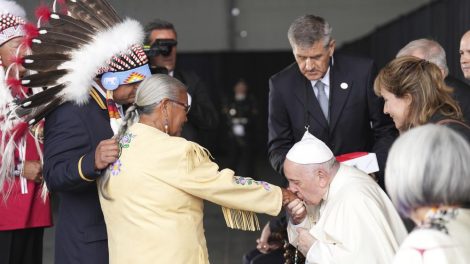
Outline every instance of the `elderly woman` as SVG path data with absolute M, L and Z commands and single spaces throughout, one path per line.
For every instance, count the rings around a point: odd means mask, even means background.
M 384 112 L 392 117 L 396 127 L 401 133 L 414 127 L 429 123 L 434 123 L 446 125 L 458 131 L 470 141 L 470 127 L 462 120 L 462 113 L 456 101 L 452 99 L 451 95 L 452 89 L 446 86 L 443 80 L 442 71 L 434 64 L 425 60 L 410 56 L 404 56 L 395 59 L 385 66 L 379 73 L 375 80 L 374 87 L 375 93 L 379 96 L 383 97 L 385 101 L 384 108 Z
M 282 205 L 296 198 L 288 191 L 267 183 L 237 176 L 229 169 L 219 171 L 217 164 L 211 162 L 209 153 L 202 147 L 179 136 L 190 107 L 185 86 L 177 80 L 167 75 L 154 75 L 142 82 L 136 93 L 135 104 L 128 109 L 118 136 L 121 151 L 119 159 L 109 168 L 108 172 L 100 182 L 100 200 L 106 223 L 109 241 L 110 263 L 208 263 L 208 256 L 202 223 L 204 199 L 223 206 L 224 215 L 228 225 L 242 229 L 253 229 L 258 223 L 255 215 L 242 210 L 278 215 Z
M 386 184 L 387 190 L 393 202 L 401 214 L 412 219 L 417 226 L 404 241 L 395 257 L 395 263 L 450 263 L 454 264 L 463 263 L 468 263 L 470 259 L 470 210 L 469 206 L 470 198 L 470 146 L 462 136 L 447 127 L 430 124 L 411 130 L 404 134 L 394 143 L 389 154 L 386 169 Z

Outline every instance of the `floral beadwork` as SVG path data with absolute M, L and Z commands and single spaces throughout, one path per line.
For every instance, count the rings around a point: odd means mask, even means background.
M 133 138 L 137 137 L 131 133 L 125 133 L 122 137 L 120 141 L 119 142 L 120 147 L 123 148 L 128 148 Z
M 234 176 L 233 179 L 234 183 L 237 184 L 245 186 L 246 185 L 253 185 L 253 184 L 257 185 L 261 185 L 266 191 L 270 191 L 271 190 L 270 186 L 267 182 L 261 181 L 257 181 L 253 179 L 248 177 Z
M 121 168 L 122 164 L 120 160 L 121 159 L 117 159 L 108 169 L 110 170 L 110 173 L 112 176 L 116 176 L 121 172 Z

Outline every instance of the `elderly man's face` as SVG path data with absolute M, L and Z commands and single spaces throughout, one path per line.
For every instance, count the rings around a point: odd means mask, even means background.
M 302 200 L 307 204 L 312 205 L 318 205 L 321 201 L 323 197 L 326 192 L 328 185 L 328 181 L 326 175 L 324 171 L 319 169 L 312 165 L 304 165 L 298 164 L 286 159 L 284 163 L 284 173 L 289 183 L 288 189 L 293 192 Z
M 459 52 L 460 54 L 460 58 L 461 68 L 465 78 L 470 80 L 470 31 L 469 31 L 463 35 L 460 44 L 460 48 Z
M 325 48 L 323 40 L 315 42 L 311 47 L 302 47 L 294 44 L 292 48 L 293 48 L 293 52 L 300 71 L 310 81 L 314 80 L 318 80 L 322 78 L 326 73 L 329 67 L 330 57 L 333 55 L 335 47 L 335 41 L 331 40 Z

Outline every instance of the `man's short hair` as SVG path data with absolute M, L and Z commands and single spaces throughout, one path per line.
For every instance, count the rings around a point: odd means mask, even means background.
M 293 22 L 289 28 L 288 33 L 288 38 L 290 43 L 292 47 L 297 46 L 308 48 L 312 47 L 315 43 L 322 40 L 325 48 L 330 42 L 331 40 L 331 35 L 332 29 L 326 20 L 320 17 L 314 15 L 308 14 L 298 18 Z
M 150 35 L 153 30 L 172 30 L 175 34 L 177 37 L 177 33 L 173 24 L 170 22 L 160 19 L 156 19 L 146 25 L 145 28 L 145 44 L 148 45 L 150 44 Z
M 444 77 L 448 75 L 449 70 L 448 69 L 445 50 L 443 48 L 439 43 L 433 40 L 422 38 L 424 39 L 418 39 L 410 42 L 405 46 L 397 53 L 396 57 L 409 56 L 416 52 L 422 53 L 424 57 L 422 58 L 437 65 L 441 69 L 444 71 Z

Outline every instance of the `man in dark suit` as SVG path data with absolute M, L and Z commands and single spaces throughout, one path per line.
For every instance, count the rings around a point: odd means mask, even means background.
M 44 162 L 44 177 L 49 190 L 59 196 L 58 218 L 55 233 L 55 263 L 60 264 L 64 263 L 71 264 L 75 263 L 104 264 L 108 263 L 108 244 L 106 227 L 99 200 L 97 185 L 96 181 L 106 168 L 117 160 L 120 153 L 118 143 L 112 138 L 117 132 L 117 125 L 123 114 L 122 106 L 133 104 L 138 84 L 146 77 L 151 75 L 147 59 L 142 48 L 137 45 L 129 46 L 125 43 L 114 47 L 118 52 L 109 58 L 109 53 L 101 52 L 103 58 L 97 58 L 98 62 L 107 62 L 103 64 L 89 64 L 83 65 L 84 71 L 77 70 L 81 79 L 77 89 L 85 90 L 85 100 L 76 97 L 72 92 L 67 91 L 68 101 L 58 107 L 47 115 L 45 123 Z M 134 22 L 130 21 L 122 27 L 113 28 L 115 36 L 122 36 L 121 28 L 125 30 L 132 24 L 138 30 L 143 33 L 143 29 Z M 138 31 L 130 41 L 140 42 Z M 94 73 L 99 74 L 95 78 L 88 73 Z M 113 42 L 117 39 L 108 39 Z
M 440 69 L 443 75 L 446 84 L 453 89 L 452 97 L 458 102 L 463 114 L 464 119 L 468 122 L 470 119 L 470 86 L 464 82 L 450 75 L 447 63 L 445 50 L 443 48 L 438 42 L 428 39 L 418 39 L 410 42 L 406 45 L 398 52 L 396 57 L 407 56 L 412 56 L 420 58 L 436 64 Z
M 289 29 L 288 36 L 296 62 L 271 77 L 270 82 L 268 127 L 269 131 L 268 148 L 270 162 L 277 172 L 282 173 L 285 156 L 288 151 L 296 142 L 300 140 L 307 128 L 315 136 L 327 144 L 335 155 L 359 151 L 373 152 L 377 154 L 380 168 L 383 171 L 388 150 L 397 134 L 391 119 L 383 114 L 383 101 L 374 94 L 373 83 L 375 76 L 374 65 L 372 61 L 368 59 L 346 56 L 334 55 L 335 40 L 331 38 L 331 27 L 323 18 L 312 15 L 305 15 L 295 20 Z M 378 180 L 383 188 L 383 176 Z
M 189 94 L 191 98 L 191 109 L 187 115 L 188 120 L 185 124 L 182 131 L 182 135 L 185 139 L 197 142 L 205 145 L 204 139 L 202 133 L 205 130 L 215 129 L 218 125 L 219 117 L 210 96 L 207 88 L 198 76 L 194 72 L 181 69 L 176 66 L 177 44 L 177 34 L 173 24 L 163 20 L 157 19 L 146 26 L 146 44 L 154 49 L 154 53 L 149 53 L 150 65 L 154 72 L 163 73 L 167 73 L 179 80 L 187 86 Z M 156 41 L 162 41 L 160 45 L 154 45 Z
M 47 116 L 45 126 L 44 176 L 49 190 L 58 194 L 60 201 L 56 228 L 55 263 L 108 263 L 107 231 L 99 202 L 96 180 L 101 174 L 101 170 L 105 169 L 118 158 L 119 151 L 116 141 L 112 139 L 113 133 L 110 124 L 110 120 L 103 88 L 97 83 L 91 91 L 89 102 L 81 106 L 68 102 L 59 107 Z M 119 105 L 125 105 L 133 102 L 138 82 L 134 83 L 121 85 L 113 92 L 114 101 Z
M 60 201 L 58 212 L 58 219 L 55 232 L 55 263 L 108 263 L 108 255 L 107 236 L 105 224 L 99 201 L 96 182 L 101 170 L 107 167 L 117 155 L 117 146 L 114 140 L 109 140 L 113 135 L 109 122 L 109 118 L 104 97 L 96 89 L 92 91 L 93 97 L 87 104 L 80 106 L 70 102 L 64 104 L 49 114 L 46 119 L 45 128 L 45 150 L 44 177 L 50 191 L 58 194 Z M 125 90 L 134 89 L 129 87 Z

